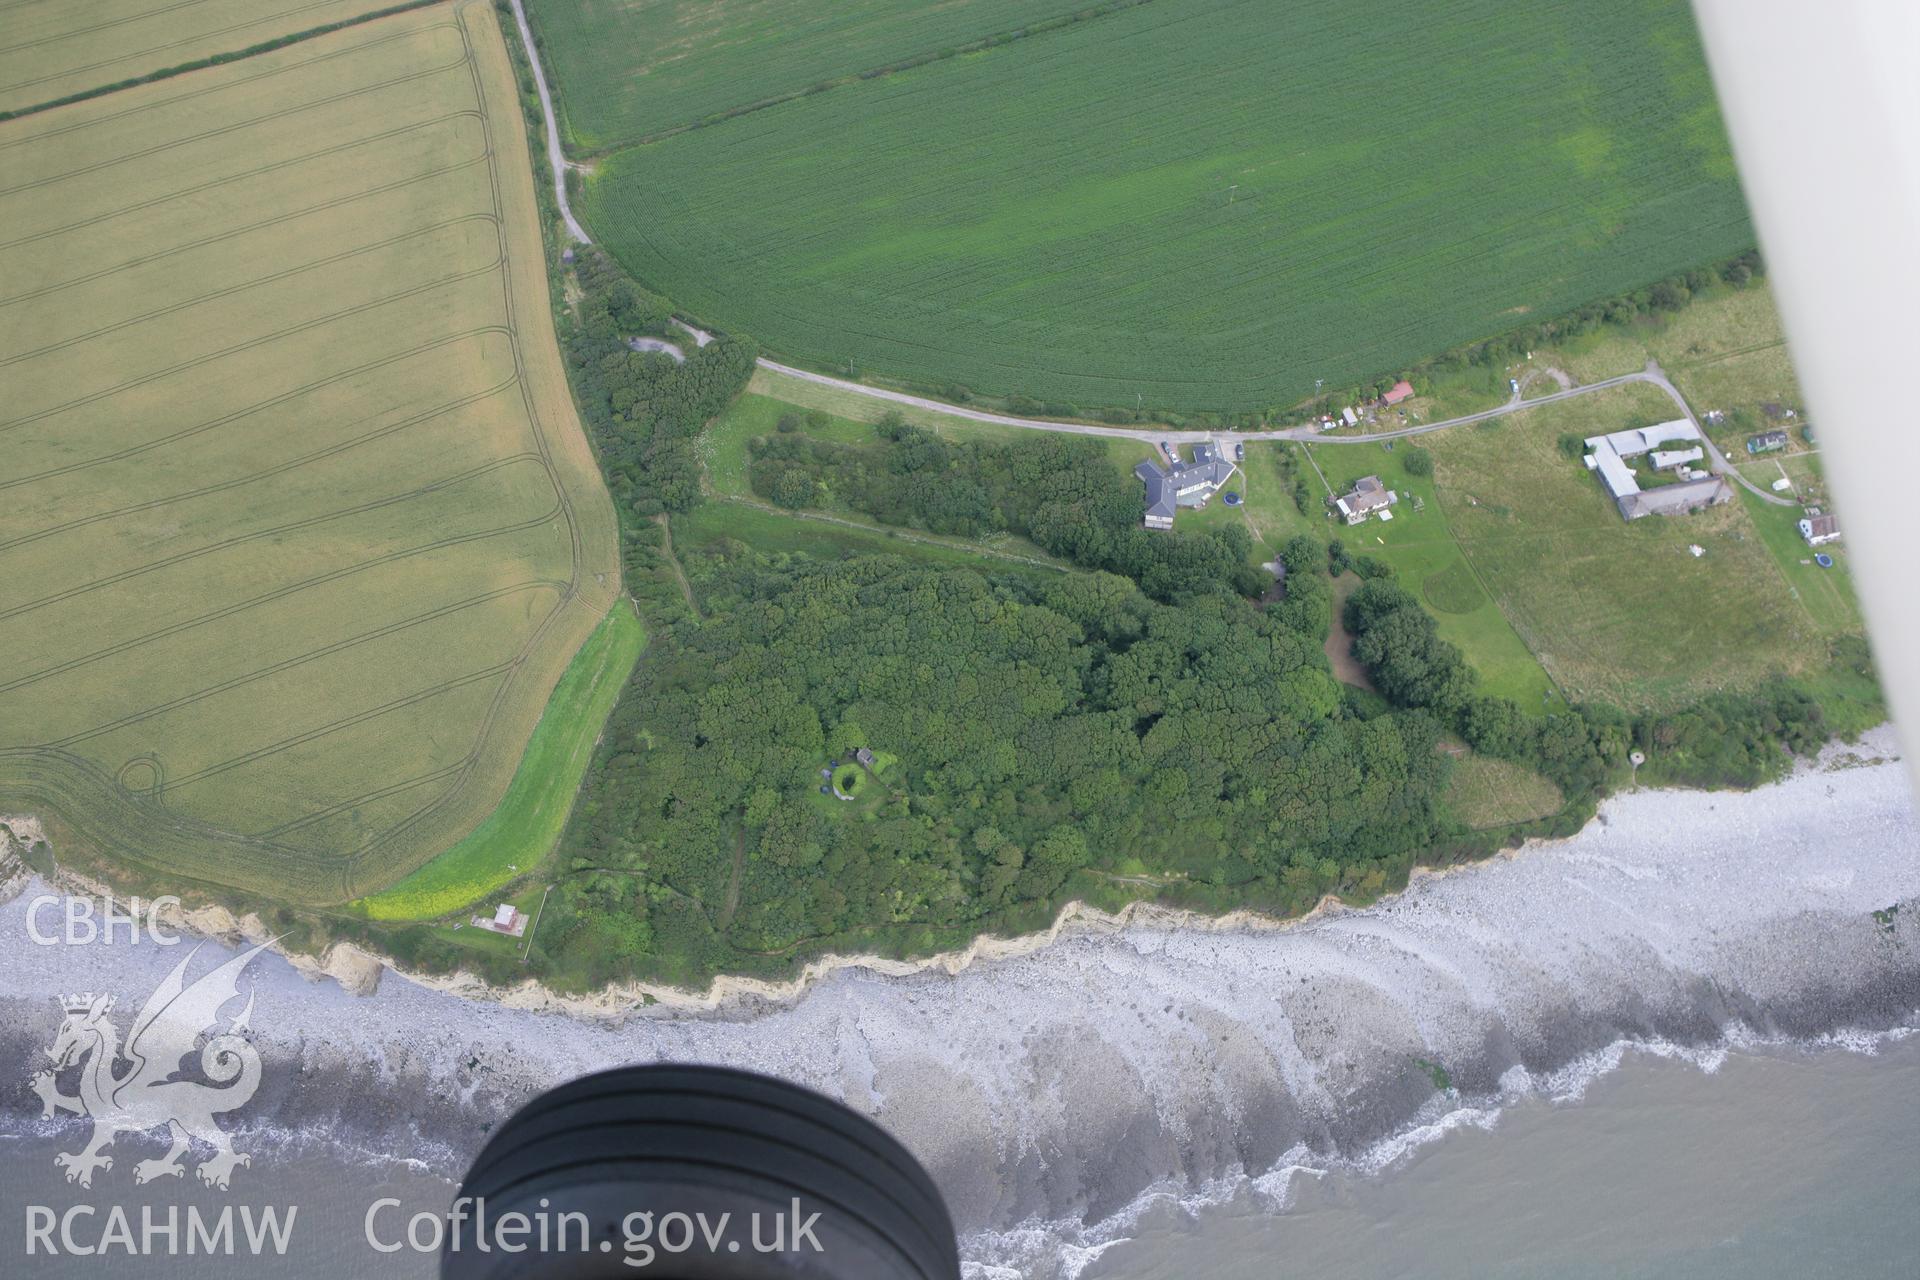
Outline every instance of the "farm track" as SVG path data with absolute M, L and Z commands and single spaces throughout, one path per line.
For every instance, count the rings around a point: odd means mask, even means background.
M 61 724 L 56 717 L 46 720 L 51 733 L 40 745 L 0 747 L 0 770 L 10 794 L 35 804 L 35 797 L 67 827 L 94 836 L 82 842 L 152 869 L 202 879 L 210 866 L 225 880 L 296 901 L 336 901 L 405 873 L 450 841 L 473 820 L 475 803 L 488 801 L 495 780 L 508 778 L 517 764 L 522 743 L 502 743 L 499 732 L 511 721 L 517 725 L 543 708 L 549 666 L 558 644 L 566 651 L 558 654 L 564 666 L 575 631 L 598 621 L 598 598 L 617 595 L 618 559 L 602 518 L 605 497 L 583 438 L 568 437 L 564 461 L 550 438 L 546 418 L 560 410 L 549 404 L 558 371 L 544 346 L 538 374 L 530 374 L 518 308 L 535 295 L 517 283 L 508 235 L 519 239 L 538 228 L 525 190 L 504 190 L 490 108 L 508 109 L 517 130 L 518 109 L 513 107 L 509 69 L 494 36 L 477 51 L 474 37 L 482 31 L 492 33 L 495 18 L 477 3 L 456 5 L 453 22 L 442 17 L 422 26 L 412 14 L 384 20 L 373 37 L 333 41 L 317 56 L 286 55 L 286 60 L 266 69 L 212 67 L 185 90 L 129 94 L 140 104 L 122 109 L 111 107 L 94 119 L 61 120 L 40 116 L 51 125 L 0 141 L 0 154 L 117 123 L 122 125 L 156 109 L 192 110 L 213 95 L 365 53 L 368 50 L 441 34 L 432 66 L 425 57 L 391 75 L 379 64 L 368 64 L 375 78 L 348 91 L 327 93 L 325 80 L 288 87 L 294 101 L 278 109 L 250 111 L 244 118 L 222 120 L 217 111 L 182 121 L 192 132 L 166 136 L 171 119 L 147 129 L 158 141 L 144 144 L 136 154 L 103 157 L 12 185 L 2 194 L 30 200 L 51 201 L 66 180 L 83 174 L 112 174 L 118 166 L 147 162 L 121 185 L 91 184 L 84 203 L 60 225 L 12 238 L 0 249 L 57 241 L 61 236 L 128 218 L 128 231 L 138 231 L 135 217 L 168 204 L 185 213 L 186 201 L 264 179 L 274 184 L 254 206 L 292 205 L 246 224 L 198 226 L 177 212 L 164 215 L 160 226 L 171 234 L 157 245 L 130 236 L 122 241 L 138 251 L 110 267 L 96 267 L 78 276 L 0 299 L 0 308 L 51 298 L 74 286 L 252 234 L 288 236 L 277 228 L 337 211 L 352 219 L 354 204 L 486 166 L 477 183 L 449 185 L 448 194 L 470 189 L 484 198 L 479 208 L 448 207 L 439 217 L 432 202 L 442 198 L 436 188 L 411 205 L 428 213 L 426 217 L 368 222 L 372 234 L 342 243 L 331 224 L 313 224 L 329 232 L 325 251 L 310 261 L 275 260 L 269 239 L 246 246 L 269 270 L 189 295 L 152 295 L 157 304 L 138 308 L 134 314 L 105 318 L 82 332 L 65 333 L 31 348 L 8 350 L 0 367 L 27 371 L 56 356 L 62 363 L 45 367 L 50 371 L 88 360 L 144 323 L 164 325 L 195 306 L 213 308 L 214 316 L 261 310 L 270 315 L 273 290 L 298 290 L 320 304 L 321 314 L 265 332 L 235 329 L 245 340 L 223 343 L 216 350 L 168 362 L 162 369 L 136 370 L 107 386 L 88 386 L 88 379 L 51 382 L 44 371 L 41 386 L 68 393 L 56 403 L 36 408 L 32 399 L 23 406 L 31 411 L 0 424 L 0 434 L 42 422 L 56 415 L 136 393 L 163 411 L 175 404 L 189 404 L 164 380 L 192 376 L 201 369 L 251 368 L 231 363 L 238 356 L 275 341 L 340 346 L 333 335 L 370 334 L 421 314 L 422 300 L 445 290 L 447 315 L 489 298 L 483 308 L 499 318 L 411 344 L 407 350 L 383 351 L 368 360 L 364 338 L 341 349 L 356 356 L 353 368 L 321 368 L 321 376 L 171 430 L 164 416 L 161 436 L 115 446 L 111 433 L 100 438 L 110 446 L 99 456 L 63 462 L 58 451 L 45 456 L 54 464 L 0 478 L 0 491 L 158 452 L 251 421 L 279 425 L 273 416 L 292 409 L 310 418 L 340 405 L 352 415 L 340 421 L 352 435 L 345 439 L 316 443 L 277 461 L 265 459 L 239 474 L 207 478 L 173 493 L 143 496 L 137 486 L 129 490 L 95 487 L 100 498 L 122 498 L 111 510 L 78 515 L 0 541 L 0 553 L 30 548 L 59 534 L 74 534 L 97 526 L 112 546 L 125 522 L 173 508 L 187 501 L 234 494 L 237 508 L 270 511 L 262 499 L 237 496 L 356 450 L 365 450 L 412 428 L 431 424 L 438 432 L 453 416 L 485 400 L 501 401 L 482 420 L 508 444 L 517 429 L 524 447 L 452 459 L 444 474 L 403 491 L 341 505 L 225 538 L 215 537 L 80 583 L 45 582 L 47 590 L 32 600 L 17 600 L 0 613 L 0 618 L 18 619 L 63 602 L 110 594 L 113 588 L 199 559 L 248 547 L 307 544 L 351 548 L 357 521 L 532 463 L 541 469 L 545 481 L 515 481 L 501 492 L 517 495 L 512 515 L 486 528 L 449 530 L 428 514 L 425 539 L 408 539 L 406 535 L 423 517 L 397 517 L 383 522 L 393 533 L 380 536 L 388 547 L 237 600 L 223 600 L 218 591 L 205 600 L 208 608 L 82 654 L 68 654 L 38 669 L 0 682 L 0 695 L 202 628 L 226 624 L 219 634 L 237 635 L 229 629 L 237 616 L 383 567 L 487 539 L 540 537 L 537 543 L 502 543 L 502 552 L 528 568 L 544 567 L 529 558 L 531 546 L 545 546 L 558 560 L 552 572 L 535 572 L 460 593 L 460 600 L 417 601 L 405 616 L 382 615 L 379 595 L 368 597 L 376 605 L 348 634 L 316 636 L 296 653 L 276 643 L 270 660 L 237 672 L 219 667 L 179 668 L 179 674 L 199 677 L 190 689 L 160 680 L 137 688 L 152 697 L 130 706 L 100 699 L 94 723 Z M 289 677 L 295 689 L 320 688 L 350 672 L 353 651 L 384 641 L 396 654 L 420 643 L 405 639 L 466 611 L 490 608 L 502 620 L 523 616 L 515 598 L 551 597 L 552 603 L 526 608 L 523 623 L 504 632 L 495 627 L 491 659 L 459 665 L 459 654 L 435 658 L 419 670 L 417 682 L 396 670 L 376 705 L 355 707 L 350 698 L 323 722 L 292 714 L 274 740 L 221 756 L 220 739 L 202 740 L 199 760 L 173 761 L 167 770 L 164 739 L 160 754 L 145 753 L 149 767 L 165 776 L 152 789 L 124 792 L 117 780 L 122 766 L 94 760 L 73 747 L 93 748 L 101 740 L 211 699 L 228 695 L 215 717 L 230 717 L 274 677 Z M 360 787 L 316 790 L 314 810 L 287 812 L 287 805 L 249 809 L 272 822 L 242 823 L 259 833 L 251 835 L 188 818 L 161 807 L 166 796 L 196 787 L 191 807 L 197 815 L 223 813 L 229 796 L 244 796 L 257 783 L 239 783 L 238 792 L 226 777 L 297 748 L 309 748 L 304 760 L 331 760 L 324 746 L 314 755 L 311 744 L 364 740 L 365 726 L 459 690 L 463 718 L 442 728 L 458 735 L 448 744 L 455 756 L 423 757 L 423 767 L 365 777 Z M 231 148 L 238 132 L 271 121 L 278 137 L 316 137 L 325 144 L 289 157 L 282 148 L 268 162 L 148 195 L 155 175 L 164 180 L 169 154 L 198 143 L 185 168 L 201 167 L 219 145 Z M 413 371 L 458 379 L 449 386 L 454 393 L 427 405 L 412 406 L 399 420 L 382 423 L 382 389 Z M 303 846 L 283 838 L 376 798 L 400 797 L 398 807 L 389 799 L 380 816 L 398 815 L 369 827 L 358 821 L 340 829 L 346 845 Z M 377 179 L 363 188 L 342 192 L 335 171 L 351 177 L 361 170 L 332 159 L 324 199 L 285 201 L 284 194 L 301 195 L 301 168 L 327 158 L 364 152 Z M 450 269 L 387 272 L 383 278 L 364 271 L 342 277 L 350 282 L 334 294 L 348 300 L 346 306 L 326 306 L 330 273 L 357 264 L 393 260 L 399 266 L 417 257 L 409 246 L 432 244 Z M 368 95 L 450 74 L 460 77 L 450 84 L 409 92 L 407 114 L 376 116 Z M 593 538 L 589 547 L 578 512 L 572 486 L 582 484 L 594 499 Z M 437 154 L 406 138 L 429 138 L 439 130 L 450 142 L 477 131 L 480 143 L 478 155 L 470 143 L 442 148 Z M 369 103 L 334 112 L 323 123 L 303 134 L 296 123 L 333 104 Z M 351 297 L 360 276 L 393 286 L 368 299 Z M 444 60 L 445 31 L 458 33 L 462 57 Z M 373 121 L 375 128 L 339 137 L 338 122 Z M 133 193 L 137 198 L 101 210 L 99 197 Z M 467 99 L 453 111 L 431 111 L 455 92 Z M 277 612 L 256 625 L 281 626 L 300 614 Z M 181 272 L 143 277 L 165 288 Z M 167 651 L 186 655 L 201 644 L 192 639 Z M 473 372 L 493 373 L 485 386 L 473 388 Z M 194 479 L 175 462 L 164 473 Z M 498 286 L 474 292 L 474 283 L 497 279 Z M 277 437 L 273 429 L 251 438 L 264 443 Z M 508 340 L 503 348 L 486 344 L 493 334 Z M 279 551 L 270 554 L 289 568 L 296 564 Z M 514 208 L 514 228 L 509 229 L 503 207 Z M 492 225 L 492 234 L 473 235 L 474 226 Z M 421 791 L 420 804 L 412 804 L 403 793 Z M 406 578 L 383 575 L 380 582 L 402 584 Z M 429 275 L 427 280 L 405 285 L 406 276 Z M 44 428 L 26 437 L 38 448 Z M 305 439 L 298 435 L 278 437 L 297 446 Z M 221 454 L 244 465 L 247 454 Z M 78 260 L 99 263 L 100 255 L 81 255 Z M 382 586 L 395 603 L 410 603 Z M 462 823 L 436 838 L 449 821 Z M 487 563 L 486 553 L 471 561 L 476 567 Z M 504 353 L 511 368 L 500 368 L 498 357 Z M 58 109 L 84 112 L 85 103 Z M 478 131 L 467 129 L 461 121 L 478 122 Z M 346 478 L 353 470 L 322 473 Z M 478 267 L 467 264 L 482 257 L 491 259 Z M 310 703 L 312 710 L 328 709 L 325 703 Z M 561 533 L 557 546 L 547 528 Z M 304 92 L 318 95 L 310 100 L 297 100 Z M 403 722 L 411 726 L 418 718 L 417 712 Z M 59 506 L 47 506 L 48 514 L 59 514 Z M 403 147 L 386 146 L 389 140 L 404 142 Z M 252 447 L 236 436 L 236 447 Z M 246 385 L 229 377 L 235 390 Z M 571 404 L 560 400 L 570 418 Z
M 535 43 L 521 0 L 511 0 L 515 21 L 534 79 L 543 114 L 548 158 L 558 207 L 567 230 L 578 243 L 591 243 L 590 237 L 575 217 L 568 201 L 566 187 L 567 162 L 561 145 L 555 108 L 543 68 L 535 48 Z

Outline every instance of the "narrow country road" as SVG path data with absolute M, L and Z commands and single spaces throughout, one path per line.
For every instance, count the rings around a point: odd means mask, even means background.
M 1657 363 L 1650 361 L 1644 370 L 1568 388 L 1533 399 L 1522 399 L 1518 392 L 1507 402 L 1489 410 L 1391 431 L 1324 438 L 1314 427 L 1300 427 L 1274 432 L 1190 431 L 1134 428 L 1032 419 L 984 411 L 804 370 L 761 357 L 756 365 L 771 373 L 859 395 L 979 422 L 1060 433 L 1186 444 L 1212 440 L 1228 444 L 1262 440 L 1287 439 L 1333 445 L 1383 442 L 1475 423 L 1640 381 L 1660 388 L 1697 429 L 1699 424 L 1685 400 Z M 567 163 L 561 143 L 553 103 L 521 0 L 510 0 L 522 41 L 533 74 L 544 114 L 548 156 L 558 208 L 569 232 L 580 243 L 593 243 L 570 209 L 565 180 Z M 1728 476 L 1761 500 L 1784 508 L 1799 505 L 1761 488 L 1736 471 L 1702 428 L 1700 436 L 1717 472 Z M 674 322 L 704 348 L 713 335 L 677 317 Z M 646 349 L 664 350 L 684 360 L 684 355 L 660 340 L 645 339 Z
M 1213 439 L 1228 440 L 1273 438 L 1277 433 L 1232 433 L 1205 431 L 1158 430 L 1031 419 L 968 408 L 947 402 L 863 384 L 786 365 L 763 357 L 757 362 L 760 368 L 782 376 L 868 397 L 979 422 L 1060 433 L 1182 443 L 1195 443 Z
M 1699 426 L 1683 397 L 1658 365 L 1650 362 L 1646 369 L 1524 400 L 1516 397 L 1493 409 L 1390 431 L 1341 436 L 1324 436 L 1311 426 L 1271 432 L 1193 431 L 1158 430 L 1036 420 L 982 411 L 803 370 L 762 358 L 759 367 L 777 374 L 852 393 L 981 422 L 1062 433 L 1136 439 L 1147 442 L 1194 443 L 1211 440 L 1230 444 L 1263 440 L 1286 439 L 1330 445 L 1373 443 L 1420 435 L 1484 421 L 1632 383 L 1646 383 L 1662 390 L 1688 420 Z M 1763 490 L 1736 472 L 1702 429 L 1701 438 L 1716 468 L 1766 502 L 1785 507 L 1798 504 Z
M 557 117 L 542 66 L 535 48 L 533 36 L 521 0 L 510 0 L 517 26 L 532 72 L 543 111 L 549 166 L 552 174 L 558 209 L 569 232 L 579 243 L 593 243 L 575 217 L 569 203 L 565 179 L 567 164 L 561 144 L 557 124 Z

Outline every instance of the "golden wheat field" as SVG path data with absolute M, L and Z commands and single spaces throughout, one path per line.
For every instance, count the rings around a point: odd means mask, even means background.
M 474 828 L 500 800 L 555 682 L 619 590 L 614 515 L 573 408 L 555 345 L 528 155 L 511 73 L 493 12 L 471 1 L 386 17 L 267 53 L 0 124 L 0 737 L 0 804 L 49 811 L 73 844 L 166 876 L 210 880 L 301 902 L 341 901 L 389 884 Z
M 15 111 L 216 55 L 230 53 L 353 18 L 392 5 L 396 0 L 183 0 L 12 0 L 0 10 L 0 111 Z

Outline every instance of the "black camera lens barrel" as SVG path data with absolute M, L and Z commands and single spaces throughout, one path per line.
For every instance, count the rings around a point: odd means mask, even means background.
M 586 1280 L 590 1277 L 672 1276 L 688 1280 L 756 1280 L 797 1277 L 842 1280 L 958 1280 L 955 1232 L 939 1190 L 912 1155 L 878 1125 L 821 1094 L 774 1079 L 719 1066 L 655 1065 L 619 1068 L 577 1079 L 531 1101 L 505 1123 L 477 1156 L 458 1193 L 472 1230 L 446 1234 L 440 1264 L 444 1280 Z M 551 1224 L 571 1211 L 573 1232 L 521 1233 L 518 1253 L 484 1246 L 486 1226 L 514 1213 Z M 682 1215 L 677 1239 L 654 1234 L 669 1215 Z M 590 1237 L 582 1248 L 579 1216 Z

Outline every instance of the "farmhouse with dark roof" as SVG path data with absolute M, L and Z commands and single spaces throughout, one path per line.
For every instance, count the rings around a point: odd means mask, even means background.
M 1145 485 L 1145 526 L 1154 529 L 1172 529 L 1177 507 L 1202 507 L 1231 477 L 1234 467 L 1211 442 L 1194 446 L 1192 462 L 1182 461 L 1176 449 L 1169 448 L 1170 465 L 1164 468 L 1152 461 L 1143 461 L 1136 466 L 1135 473 Z

